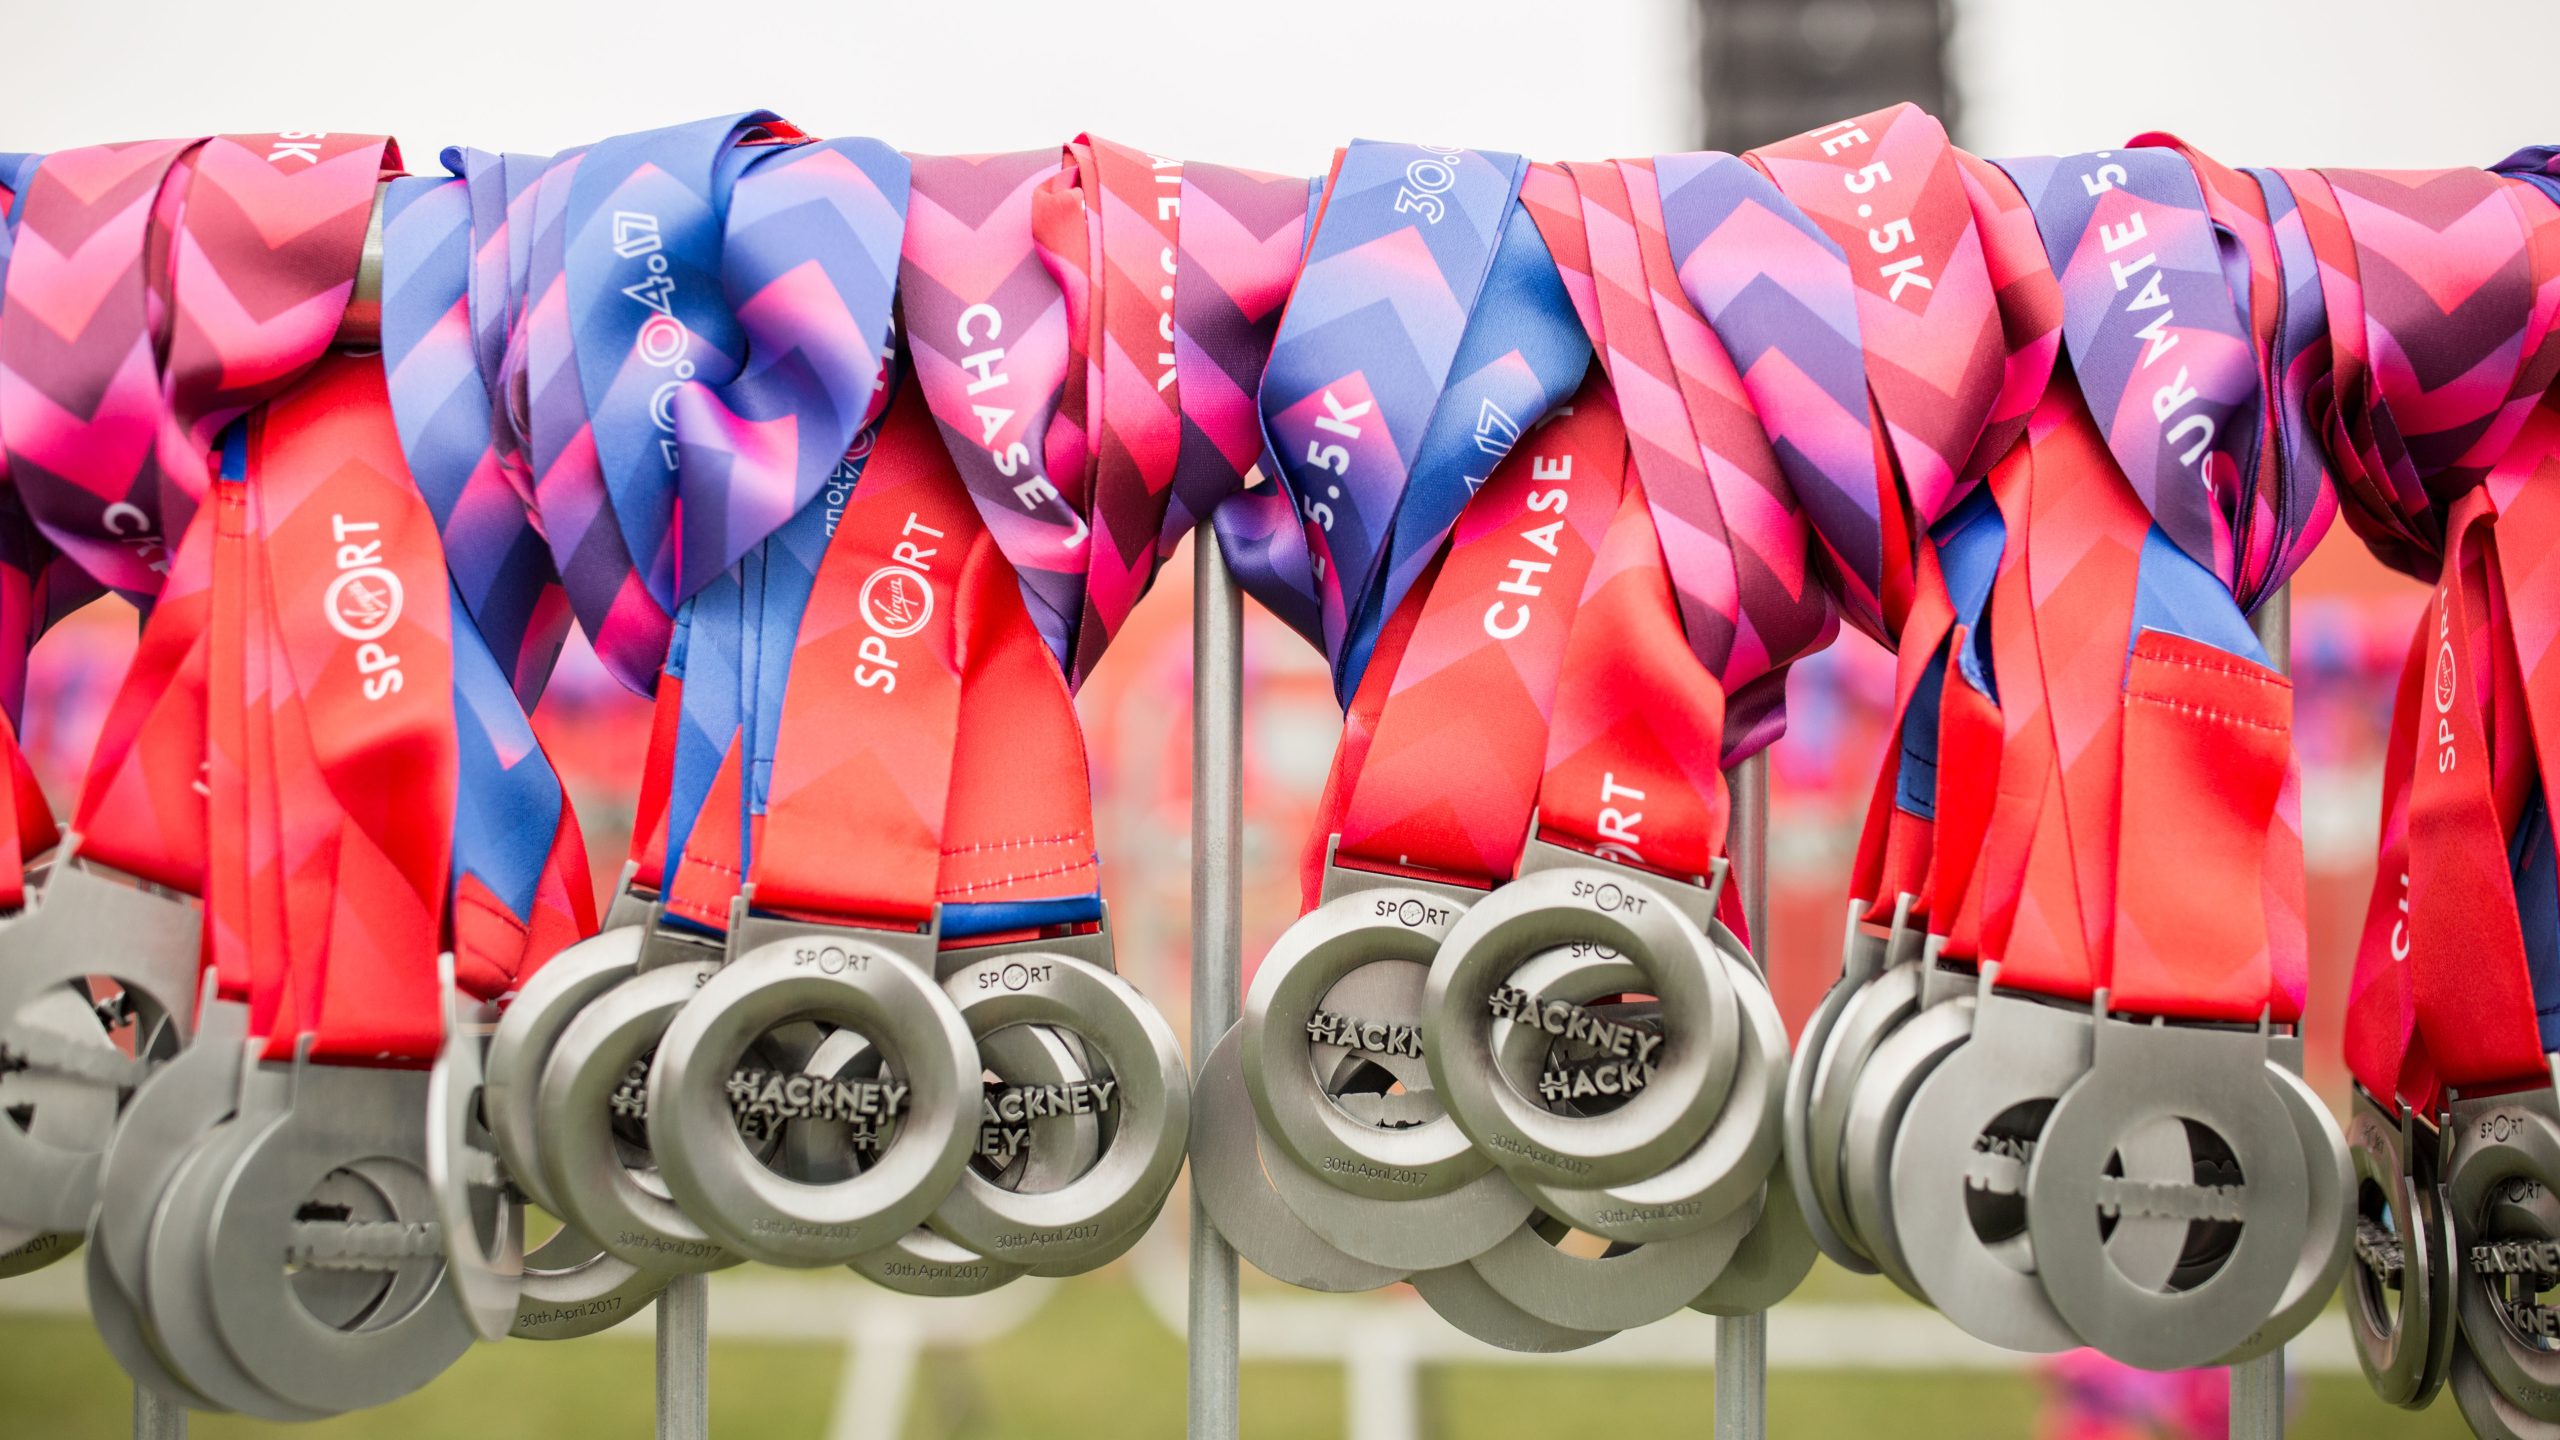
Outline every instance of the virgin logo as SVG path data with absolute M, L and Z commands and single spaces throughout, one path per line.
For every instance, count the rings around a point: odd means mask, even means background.
M 324 611 L 332 628 L 351 642 L 378 641 L 396 625 L 403 609 L 404 593 L 398 576 L 384 567 L 372 566 L 342 572 L 331 581 L 324 598 Z
M 2434 678 L 2434 698 L 2436 707 L 2440 713 L 2448 713 L 2455 697 L 2457 680 L 2456 663 L 2452 647 L 2448 642 L 2440 647 Z
M 866 624 L 880 637 L 899 640 L 918 633 L 929 621 L 934 604 L 931 586 L 922 573 L 892 564 L 879 569 L 866 579 L 859 593 L 859 605 Z

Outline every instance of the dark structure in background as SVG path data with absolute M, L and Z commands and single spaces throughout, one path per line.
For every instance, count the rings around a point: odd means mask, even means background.
M 1697 0 L 1708 146 L 1736 152 L 1899 101 L 1912 101 L 1933 113 L 1961 138 L 1944 56 L 1953 0 Z

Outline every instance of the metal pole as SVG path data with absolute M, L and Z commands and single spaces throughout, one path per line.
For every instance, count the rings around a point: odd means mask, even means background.
M 1766 1435 L 1767 1319 L 1766 1311 L 1717 1318 L 1715 1332 L 1715 1434 L 1719 1440 L 1759 1440 Z M 1765 968 L 1770 951 L 1767 935 L 1768 758 L 1764 750 L 1728 772 L 1732 798 L 1727 849 L 1735 871 L 1728 883 L 1739 883 L 1749 934 Z
M 2229 1440 L 2280 1440 L 2284 1430 L 2286 1391 L 2285 1355 L 2282 1346 L 2264 1356 L 2232 1367 L 2229 1372 Z M 2290 674 L 2290 587 L 2271 596 L 2252 617 L 2252 626 L 2266 652 L 2271 666 L 2280 672 Z
M 188 1432 L 188 1412 L 183 1405 L 144 1385 L 137 1384 L 132 1387 L 132 1431 L 134 1440 L 185 1440 Z
M 1195 563 L 1193 720 L 1191 1037 L 1195 1061 L 1236 1022 L 1240 1011 L 1241 895 L 1241 598 L 1214 538 L 1205 527 L 1192 536 Z M 1239 1434 L 1238 1260 L 1234 1251 L 1217 1232 L 1195 1189 L 1192 1194 L 1188 1294 L 1188 1427 L 1189 1440 L 1231 1440 Z
M 656 1302 L 657 1440 L 708 1440 L 708 1275 L 692 1274 L 678 1277 L 669 1283 Z

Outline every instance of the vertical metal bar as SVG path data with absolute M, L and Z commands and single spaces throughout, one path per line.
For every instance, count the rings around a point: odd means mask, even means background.
M 1766 1311 L 1717 1319 L 1715 1333 L 1715 1434 L 1719 1440 L 1762 1440 L 1766 1433 Z M 1747 927 L 1765 968 L 1770 951 L 1767 937 L 1768 757 L 1764 750 L 1728 772 L 1731 794 L 1728 852 L 1735 872 L 1728 883 L 1739 883 Z
M 132 1387 L 132 1431 L 134 1440 L 185 1440 L 188 1432 L 188 1412 L 183 1405 L 144 1385 L 137 1384 Z
M 1192 939 L 1191 1039 L 1195 1061 L 1235 1023 L 1240 1011 L 1242 773 L 1241 769 L 1242 601 L 1213 536 L 1204 528 L 1192 537 L 1195 558 L 1191 927 Z M 1191 1440 L 1233 1440 L 1239 1433 L 1238 1262 L 1193 1190 L 1188 1285 L 1188 1435 Z
M 708 1275 L 680 1275 L 667 1286 L 656 1301 L 657 1440 L 708 1440 Z
M 2284 1430 L 2286 1391 L 2286 1367 L 2283 1347 L 2264 1356 L 2232 1367 L 2229 1373 L 2230 1440 L 2280 1440 Z M 2252 619 L 2252 625 L 2274 669 L 2290 674 L 2290 587 L 2264 601 Z

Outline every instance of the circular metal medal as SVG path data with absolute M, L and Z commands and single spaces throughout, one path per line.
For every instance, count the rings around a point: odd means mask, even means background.
M 282 1424 L 321 1418 L 326 1409 L 289 1403 L 250 1377 L 222 1342 L 212 1309 L 207 1232 L 218 1188 L 239 1156 L 261 1132 L 282 1122 L 275 1109 L 261 1106 L 212 1130 L 183 1158 L 164 1195 L 146 1248 L 145 1285 L 135 1293 L 148 1334 L 157 1338 L 156 1353 L 180 1384 L 225 1409 Z M 365 1296 L 346 1283 L 352 1276 L 306 1271 L 300 1276 L 334 1319 L 360 1313 Z M 244 1081 L 244 1099 L 258 1085 L 254 1070 Z
M 494 1023 L 494 1011 L 464 995 L 455 984 L 451 953 L 440 956 L 440 978 L 446 1018 L 444 1040 L 427 1078 L 425 1171 L 446 1250 L 447 1280 L 477 1337 L 498 1341 L 510 1335 L 518 1315 L 524 1264 L 525 1217 L 522 1199 L 512 1190 L 480 1113 L 484 1089 L 483 1050 Z
M 645 1082 L 655 1050 L 676 1015 L 720 967 L 716 961 L 681 961 L 634 975 L 582 1006 L 552 1048 L 536 1097 L 537 1154 L 560 1217 L 633 1265 L 669 1274 L 706 1272 L 738 1264 L 744 1257 L 719 1244 L 667 1193 L 633 1112 L 646 1115 Z
M 1839 1185 L 1855 1235 L 1864 1243 L 1882 1274 L 1916 1298 L 1928 1299 L 1910 1275 L 1894 1224 L 1889 1187 L 1894 1158 L 1893 1148 L 1911 1098 L 1940 1062 L 1962 1044 L 1972 1029 L 1974 1000 L 1963 998 L 1920 1010 L 1882 1040 L 1860 1068 L 1843 1128 Z
M 1410 1283 L 1431 1309 L 1454 1328 L 1482 1342 L 1516 1353 L 1561 1353 L 1585 1348 L 1608 1338 L 1616 1332 L 1583 1330 L 1557 1325 L 1525 1312 L 1501 1295 L 1470 1265 L 1463 1264 L 1415 1274 Z
M 1781 1128 L 1788 1189 L 1805 1208 L 1804 1223 L 1809 1239 L 1821 1253 L 1854 1274 L 1876 1273 L 1871 1260 L 1836 1228 L 1829 1213 L 1813 1199 L 1811 1103 L 1816 1073 L 1841 1017 L 1858 994 L 1882 972 L 1890 944 L 1890 933 L 1880 933 L 1861 921 L 1864 903 L 1852 900 L 1848 907 L 1841 977 L 1829 988 L 1804 1026 L 1789 1065 L 1782 1109 Z M 1913 898 L 1905 894 L 1898 901 L 1894 929 L 1905 926 Z
M 1088 1169 L 1051 1187 L 1009 1189 L 967 1168 L 928 1222 L 936 1231 L 979 1253 L 1022 1264 L 1052 1266 L 1092 1261 L 1156 1213 L 1181 1168 L 1189 1127 L 1190 1086 L 1187 1066 L 1170 1026 L 1133 986 L 1105 969 L 1060 955 L 1016 951 L 964 963 L 943 977 L 944 990 L 955 1002 L 974 1049 L 988 1035 L 1015 1026 L 1044 1026 L 1076 1037 L 1087 1060 L 1087 1079 L 1071 1084 L 1012 1084 L 986 1094 L 1001 1123 L 1019 1124 L 1045 1109 L 1106 1114 L 1115 1122 L 1106 1146 Z
M 844 930 L 762 943 L 710 976 L 669 1025 L 648 1079 L 650 1143 L 668 1191 L 718 1240 L 739 1253 L 769 1263 L 805 1267 L 841 1265 L 902 1235 L 941 1204 L 966 1168 L 977 1141 L 981 1070 L 976 1046 L 955 1007 L 920 964 Z M 891 1086 L 840 1086 L 812 1079 L 809 1098 L 838 1093 L 841 1110 L 892 1128 L 877 1159 L 851 1176 L 823 1184 L 790 1178 L 767 1164 L 741 1134 L 730 1088 L 742 1061 L 777 1031 L 805 1022 L 858 1030 L 870 1038 Z
M 1875 1270 L 1872 1242 L 1858 1233 L 1841 1186 L 1842 1150 L 1850 1106 L 1857 1092 L 1859 1076 L 1879 1043 L 1920 1011 L 1921 977 L 1918 965 L 1901 965 L 1886 970 L 1852 996 L 1818 1056 L 1811 1054 L 1815 1070 L 1808 1086 L 1807 1163 L 1811 1199 L 1828 1225 L 1855 1254 L 1865 1257 L 1868 1274 Z
M 2456 1253 L 2450 1211 L 2419 1169 L 2432 1144 L 2412 1145 L 2400 1118 L 2386 1111 L 2359 1086 L 2355 1088 L 2347 1134 L 2355 1180 L 2356 1265 L 2346 1286 L 2348 1319 L 2360 1366 L 2379 1399 L 2401 1408 L 2424 1408 L 2441 1388 L 2459 1327 L 2455 1313 Z
M 2560 1440 L 2560 1424 L 2532 1417 L 2490 1381 L 2483 1366 L 2470 1350 L 2457 1346 L 2449 1361 L 2449 1385 L 2462 1418 L 2479 1440 Z
M 1295 1164 L 1346 1194 L 1387 1202 L 1416 1200 L 1458 1191 L 1488 1173 L 1493 1164 L 1446 1113 L 1423 1055 L 1426 1045 L 1422 998 L 1434 955 L 1463 907 L 1448 896 L 1398 887 L 1358 891 L 1329 901 L 1292 924 L 1266 955 L 1245 998 L 1241 1023 L 1241 1066 L 1264 1134 L 1279 1146 L 1270 1161 Z M 1325 1083 L 1353 1053 L 1393 1078 L 1414 1111 L 1373 1120 L 1347 1110 Z
M 451 1286 L 425 1166 L 425 1073 L 298 1064 L 291 1107 L 280 1121 L 252 1135 L 220 1180 L 207 1216 L 205 1257 L 213 1318 L 222 1343 L 252 1380 L 292 1404 L 334 1412 L 368 1408 L 409 1394 L 440 1374 L 469 1349 L 475 1335 Z M 373 1286 L 368 1304 L 355 1316 L 323 1317 L 303 1302 L 293 1269 L 343 1269 Z
M 219 999 L 214 974 L 206 973 L 194 1042 L 157 1070 L 137 1089 L 117 1125 L 101 1165 L 98 1209 L 91 1225 L 91 1243 L 104 1252 L 105 1262 L 129 1295 L 141 1295 L 148 1238 L 163 1195 L 189 1150 L 235 1111 L 247 1062 L 248 1006 Z
M 1241 1071 L 1241 1023 L 1221 1036 L 1201 1060 L 1195 1077 L 1190 1142 L 1190 1180 L 1201 1207 L 1237 1254 L 1263 1272 L 1288 1284 L 1333 1294 L 1375 1290 L 1405 1278 L 1405 1272 L 1353 1259 L 1321 1238 L 1301 1221 L 1273 1188 L 1269 1168 L 1291 1164 L 1272 1149 L 1267 1163 L 1258 1120 Z
M 2548 1187 L 2560 1174 L 2560 1125 L 2551 1115 L 2552 1094 L 2547 1088 L 2484 1103 L 2458 1099 L 2452 1113 L 2457 1132 L 2444 1190 L 2460 1249 L 2455 1281 L 2456 1311 L 2461 1332 L 2481 1373 L 2514 1410 L 2536 1421 L 2560 1424 L 2560 1310 L 2544 1302 L 2544 1292 L 2560 1283 L 2560 1204 Z
M 1432 966 L 1424 1004 L 1430 1076 L 1452 1118 L 1497 1163 L 1523 1180 L 1584 1188 L 1607 1187 L 1647 1178 L 1685 1154 L 1708 1132 L 1735 1082 L 1742 1024 L 1731 975 L 1706 934 L 1663 894 L 1610 870 L 1565 867 L 1521 876 L 1480 901 L 1453 925 Z M 1493 1059 L 1493 1020 L 1507 1018 L 1555 1032 L 1590 1027 L 1559 1004 L 1511 987 L 1511 974 L 1543 951 L 1577 946 L 1614 952 L 1636 966 L 1659 1001 L 1665 1045 L 1644 1088 L 1608 1113 L 1587 1118 L 1554 1114 L 1502 1078 Z
M 537 1095 L 552 1052 L 562 1034 L 586 1005 L 637 973 L 648 933 L 643 925 L 623 925 L 580 941 L 556 954 L 524 982 L 500 1019 L 484 1061 L 483 1115 L 511 1179 L 536 1204 L 555 1214 L 566 1213 L 550 1192 L 536 1132 Z
M 2203 1365 L 2241 1344 L 2275 1313 L 2307 1241 L 2306 1176 L 2301 1138 L 2268 1073 L 2269 1043 L 2260 1033 L 2108 1020 L 2096 1027 L 2091 1070 L 2055 1104 L 2029 1167 L 2026 1194 L 2029 1231 L 2047 1292 L 2064 1319 L 2086 1342 L 2129 1364 L 2163 1370 Z M 2183 1271 L 2168 1288 L 2144 1284 L 2117 1266 L 2107 1251 L 2106 1222 L 2153 1218 L 2228 1226 L 2228 1253 L 2204 1275 Z M 2107 1173 L 2110 1161 L 2142 1128 L 2170 1119 L 2181 1123 L 2205 1155 L 2228 1153 L 2212 1179 L 2163 1182 Z
M 2346 1141 L 2325 1101 L 2286 1064 L 2270 1063 L 2270 1075 L 2301 1137 L 2308 1180 L 2308 1240 L 2278 1310 L 2246 1341 L 2216 1363 L 2225 1365 L 2242 1363 L 2274 1351 L 2303 1330 L 2324 1310 L 2355 1254 L 2357 1180 Z
M 1741 1316 L 1771 1309 L 1798 1289 L 1819 1257 L 1806 1217 L 1809 1211 L 1790 1194 L 1788 1177 L 1782 1168 L 1773 1173 L 1759 1205 L 1757 1222 L 1714 1282 L 1688 1305 L 1690 1309 L 1719 1316 Z
M 1743 1019 L 1733 1085 L 1709 1132 L 1688 1152 L 1654 1175 L 1628 1184 L 1592 1189 L 1556 1186 L 1520 1179 L 1520 1185 L 1546 1213 L 1592 1235 L 1625 1244 L 1651 1244 L 1713 1227 L 1753 1206 L 1778 1160 L 1781 1092 L 1786 1073 L 1786 1032 L 1777 1005 L 1737 941 L 1719 923 L 1710 930 L 1726 963 Z M 1641 974 L 1618 958 L 1553 950 L 1516 972 L 1522 988 L 1580 1003 L 1641 984 Z M 1542 1073 L 1552 1055 L 1535 1054 L 1536 1031 L 1506 1026 L 1495 1047 L 1508 1081 L 1524 1093 L 1581 1089 L 1556 1081 L 1594 1057 L 1566 1049 L 1564 1072 Z

